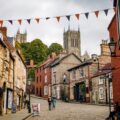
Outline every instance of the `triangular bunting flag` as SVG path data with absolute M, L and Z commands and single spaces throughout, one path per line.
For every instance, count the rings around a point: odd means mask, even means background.
M 76 17 L 79 21 L 80 14 L 75 14 Z
M 59 22 L 60 20 L 60 16 L 56 17 L 57 21 Z
M 30 25 L 31 20 L 32 19 L 27 19 L 27 21 Z
M 50 19 L 50 17 L 46 17 L 46 20 Z
M 18 21 L 18 22 L 21 26 L 22 21 L 20 18 Z
M 0 27 L 4 26 L 3 25 L 3 20 L 0 20 Z
M 115 8 L 117 7 L 113 8 L 115 13 L 117 13 L 117 8 Z
M 99 12 L 100 11 L 95 11 L 96 18 L 97 16 L 98 18 Z
M 86 18 L 88 19 L 89 13 L 85 13 Z
M 13 21 L 12 20 L 8 20 L 10 24 L 13 24 Z
M 105 10 L 104 10 L 106 17 L 108 14 L 108 9 L 107 9 Z
M 67 21 L 70 21 L 70 15 L 69 15 L 65 17 L 69 20 Z
M 41 18 L 35 18 L 36 22 L 39 23 L 40 19 Z

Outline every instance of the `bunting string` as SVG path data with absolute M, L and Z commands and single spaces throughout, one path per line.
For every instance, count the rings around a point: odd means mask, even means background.
M 43 19 L 48 20 L 52 18 L 56 18 L 57 22 L 61 22 L 60 21 L 62 17 L 66 17 L 69 22 L 72 15 L 73 16 L 74 16 L 78 19 L 76 20 L 80 20 L 80 18 L 81 14 L 84 14 L 87 20 L 89 18 L 89 14 L 92 13 L 94 13 L 97 18 L 99 17 L 99 14 L 101 11 L 105 13 L 106 17 L 108 14 L 109 10 L 113 10 L 115 13 L 116 15 L 118 8 L 116 7 L 112 8 L 110 8 L 102 10 L 90 11 L 92 12 L 78 13 L 70 15 L 57 16 L 51 17 L 37 18 L 39 17 L 35 18 L 21 19 L 16 19 L 10 20 L 12 19 L 6 20 L 4 20 L 0 19 L 0 27 L 2 27 L 3 23 L 6 21 L 10 23 L 12 26 L 15 20 L 16 21 L 17 21 L 19 25 L 21 25 L 23 21 L 27 21 L 28 24 L 31 24 L 31 20 L 35 20 L 38 24 L 42 18 Z

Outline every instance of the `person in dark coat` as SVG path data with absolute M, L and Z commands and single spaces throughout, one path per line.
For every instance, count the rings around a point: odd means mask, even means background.
M 48 102 L 49 110 L 51 110 L 52 99 L 50 95 L 48 98 Z

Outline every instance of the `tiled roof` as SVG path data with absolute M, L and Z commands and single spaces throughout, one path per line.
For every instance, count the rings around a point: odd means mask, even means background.
M 71 53 L 61 58 L 56 59 L 51 65 L 51 67 L 52 67 L 58 64 L 63 60 L 71 55 L 74 55 L 78 60 L 82 62 L 82 61 L 78 56 L 73 53 Z
M 112 70 L 112 68 L 111 63 L 108 63 L 105 65 L 92 76 L 92 78 L 106 74 L 111 72 Z
M 83 62 L 80 64 L 76 66 L 69 69 L 67 70 L 69 71 L 73 71 L 71 70 L 76 69 L 84 66 L 89 65 L 93 63 L 91 60 L 90 60 Z

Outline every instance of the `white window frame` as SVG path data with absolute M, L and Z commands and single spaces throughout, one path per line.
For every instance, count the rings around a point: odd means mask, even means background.
M 48 86 L 46 86 L 48 85 L 44 86 L 44 95 L 48 95 Z
M 100 77 L 99 80 L 99 85 L 104 84 L 105 77 L 104 79 L 104 77 Z
M 76 71 L 74 69 L 72 72 L 72 79 L 76 79 Z
M 45 83 L 47 83 L 47 75 L 45 75 Z
M 100 87 L 99 90 L 99 99 L 104 99 L 104 91 L 103 87 Z

